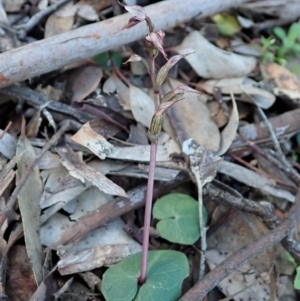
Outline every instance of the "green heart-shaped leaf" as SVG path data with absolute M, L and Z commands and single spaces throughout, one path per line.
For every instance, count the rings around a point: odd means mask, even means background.
M 178 300 L 181 294 L 181 287 L 182 281 L 189 275 L 189 265 L 186 257 L 182 252 L 162 250 L 163 251 L 150 251 L 148 258 L 148 269 L 146 281 L 139 289 L 138 286 L 138 278 L 140 274 L 141 257 L 141 253 L 136 254 L 122 261 L 109 269 L 104 273 L 102 283 L 102 292 L 106 300 L 107 301 L 155 301 L 159 300 L 170 301 L 174 301 Z
M 189 245 L 195 243 L 200 237 L 199 219 L 198 208 L 198 202 L 188 195 L 178 193 L 174 193 L 165 196 L 157 200 L 153 209 L 153 215 L 155 218 L 160 220 L 157 225 L 157 230 L 162 238 L 169 240 L 171 242 Z M 205 224 L 207 220 L 207 213 L 205 208 L 203 206 L 203 215 Z

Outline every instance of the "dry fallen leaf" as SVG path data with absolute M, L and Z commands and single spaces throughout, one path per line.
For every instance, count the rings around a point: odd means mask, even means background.
M 77 8 L 72 3 L 68 3 L 54 13 L 49 16 L 46 22 L 45 29 L 45 38 L 51 37 L 58 34 L 70 31 L 71 30 L 74 23 L 75 15 Z
M 222 161 L 218 169 L 218 172 L 225 174 L 246 185 L 251 187 L 256 188 L 266 193 L 274 196 L 280 198 L 293 202 L 295 198 L 293 194 L 283 189 L 277 188 L 277 184 L 275 180 L 266 177 L 246 168 L 234 163 L 226 161 Z
M 267 82 L 273 83 L 273 91 L 275 95 L 282 95 L 282 94 L 287 96 L 291 99 L 300 99 L 300 80 L 297 76 L 293 74 L 286 68 L 275 63 L 270 63 L 264 66 L 261 66 L 262 73 L 265 80 Z M 274 85 L 275 82 L 275 87 Z
M 117 92 L 116 96 L 119 100 L 120 104 L 123 108 L 125 110 L 131 110 L 130 99 L 130 89 L 114 74 L 107 79 L 103 85 L 103 92 L 107 94 L 112 94 L 116 92 Z
M 220 156 L 226 153 L 227 151 L 230 147 L 235 138 L 237 131 L 239 123 L 239 116 L 235 99 L 233 95 L 231 95 L 233 106 L 230 118 L 229 119 L 228 123 L 223 130 L 221 134 L 221 139 L 219 148 L 216 154 L 216 155 Z
M 40 208 L 39 204 L 42 193 L 42 183 L 38 167 L 35 167 L 28 177 L 18 196 L 18 201 L 22 218 L 26 248 L 32 267 L 37 285 L 38 285 L 42 282 L 43 278 L 42 268 L 44 259 L 44 255 L 39 235 L 36 234 L 39 232 L 40 216 Z M 18 142 L 17 149 L 17 155 L 23 155 L 17 164 L 17 184 L 23 175 L 27 170 L 29 162 L 32 162 L 35 158 L 35 152 L 28 139 L 22 134 Z
M 248 97 L 242 96 L 240 100 L 247 102 L 253 103 L 265 109 L 269 108 L 274 104 L 275 100 L 275 96 L 271 93 L 263 89 L 258 87 L 258 83 L 253 80 L 249 78 L 241 77 L 236 78 L 227 78 L 219 80 L 209 80 L 198 84 L 198 87 L 209 93 L 213 94 L 215 89 L 220 89 L 222 93 L 227 94 L 233 93 L 234 94 L 243 94 L 248 95 Z
M 200 145 L 211 151 L 217 151 L 220 143 L 220 134 L 217 126 L 211 117 L 206 104 L 206 98 L 203 94 L 191 93 L 184 93 L 184 99 L 176 103 L 169 108 L 166 113 L 169 119 L 172 120 L 172 126 L 179 142 L 182 143 L 189 138 L 192 138 Z M 171 79 L 170 82 L 173 89 L 177 87 L 182 83 Z M 168 88 L 167 84 L 165 88 Z
M 87 64 L 78 68 L 74 70 L 70 70 L 68 74 L 69 74 L 65 87 L 65 92 L 70 98 L 72 102 L 80 102 L 82 101 L 97 88 L 99 84 L 103 74 L 102 68 L 100 66 Z
M 250 73 L 256 67 L 256 58 L 244 56 L 222 50 L 212 44 L 201 35 L 199 31 L 193 31 L 188 34 L 180 45 L 179 45 L 171 49 L 183 55 L 188 54 L 185 58 L 198 75 L 205 78 L 212 78 L 219 79 L 223 78 L 244 76 Z
M 122 196 L 126 197 L 127 195 L 125 191 L 120 187 L 107 178 L 99 172 L 89 166 L 79 158 L 79 157 L 69 146 L 65 145 L 66 146 L 57 147 L 56 149 L 62 159 L 62 163 L 69 171 L 72 176 L 80 180 L 84 183 L 86 180 L 91 183 L 102 191 L 109 194 Z
M 130 107 L 135 120 L 139 122 L 148 128 L 150 127 L 152 116 L 154 115 L 155 111 L 155 105 L 153 99 L 148 95 L 140 89 L 132 85 L 130 87 Z
M 229 276 L 220 282 L 218 286 L 226 297 L 236 301 L 245 300 L 269 300 L 271 291 L 269 283 L 265 279 L 265 273 L 260 274 L 251 264 L 247 263 L 236 270 Z M 207 263 L 211 271 L 214 268 L 232 254 L 230 252 L 219 249 L 215 249 L 207 251 L 206 255 L 207 259 Z M 274 301 L 278 301 L 279 300 L 275 297 Z
M 101 159 L 105 159 L 107 155 L 111 154 L 113 151 L 114 146 L 107 141 L 101 134 L 99 134 L 92 129 L 90 125 L 90 122 L 88 122 L 82 126 L 77 133 L 72 136 L 71 139 L 79 144 L 83 145 L 84 146 L 90 150 L 97 156 Z

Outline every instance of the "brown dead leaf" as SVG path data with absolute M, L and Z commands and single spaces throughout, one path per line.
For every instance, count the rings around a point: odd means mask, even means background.
M 47 20 L 45 27 L 45 38 L 51 37 L 58 34 L 70 31 L 71 30 L 74 23 L 75 15 L 77 9 L 76 8 L 72 3 L 68 3 L 54 13 L 50 15 L 48 19 Z
M 56 149 L 62 159 L 62 163 L 69 171 L 72 176 L 83 181 L 87 180 L 97 187 L 102 191 L 106 193 L 114 195 L 118 195 L 126 197 L 127 195 L 125 191 L 120 187 L 115 184 L 99 172 L 90 167 L 84 162 L 78 156 L 69 146 L 66 145 L 61 147 L 57 147 Z
M 21 295 L 24 300 L 29 300 L 37 288 L 29 258 L 28 259 L 27 252 L 25 246 L 17 245 L 12 247 L 7 260 L 6 290 L 8 296 L 10 301 L 19 301 Z
M 220 134 L 217 126 L 211 117 L 206 104 L 206 97 L 200 94 L 194 93 L 184 93 L 184 99 L 176 103 L 167 110 L 167 115 L 171 122 L 173 128 L 178 140 L 181 144 L 187 139 L 192 138 L 200 145 L 211 151 L 217 151 L 220 143 Z M 173 89 L 181 84 L 174 80 L 170 80 Z
M 103 74 L 102 67 L 95 65 L 85 65 L 73 70 L 69 70 L 69 75 L 66 82 L 65 89 L 64 93 L 70 97 L 71 102 L 80 102 L 82 101 L 97 88 L 99 84 Z
M 275 63 L 270 63 L 264 66 L 261 66 L 262 73 L 266 81 L 275 83 L 276 86 L 273 89 L 275 95 L 281 95 L 283 94 L 287 96 L 291 99 L 300 99 L 300 79 L 289 71 L 288 69 Z
M 107 94 L 112 94 L 116 92 L 118 94 L 116 95 L 119 100 L 120 104 L 123 108 L 125 110 L 131 110 L 130 99 L 130 89 L 114 74 L 112 74 L 105 82 L 103 85 L 103 92 Z
M 219 102 L 217 101 L 212 101 L 207 104 L 209 111 L 210 109 L 210 114 L 213 119 L 219 128 L 220 128 L 226 125 L 228 121 L 228 119 L 227 115 L 222 108 Z

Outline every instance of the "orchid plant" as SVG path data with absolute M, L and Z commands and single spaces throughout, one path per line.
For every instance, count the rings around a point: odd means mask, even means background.
M 128 296 L 121 300 L 143 300 L 142 288 L 145 292 L 148 286 L 144 285 L 147 278 L 147 267 L 153 271 L 166 263 L 167 267 L 172 256 L 176 264 L 181 263 L 178 282 L 181 288 L 181 283 L 188 274 L 188 265 L 186 257 L 183 253 L 172 251 L 151 251 L 148 259 L 148 252 L 152 204 L 154 180 L 158 139 L 162 126 L 163 113 L 172 105 L 183 98 L 185 92 L 198 92 L 185 85 L 181 85 L 161 97 L 161 93 L 160 89 L 167 77 L 169 70 L 181 59 L 186 55 L 176 55 L 170 58 L 165 53 L 163 41 L 165 34 L 162 30 L 156 31 L 152 22 L 143 7 L 137 6 L 129 6 L 123 5 L 125 9 L 133 15 L 128 24 L 123 27 L 122 30 L 128 29 L 142 22 L 146 22 L 149 32 L 146 37 L 149 50 L 149 63 L 139 55 L 135 54 L 130 57 L 126 62 L 142 62 L 151 77 L 154 93 L 155 112 L 148 130 L 148 138 L 151 143 L 149 172 L 146 197 L 143 233 L 143 241 L 141 259 L 139 253 L 136 258 L 140 258 L 140 269 L 138 277 L 138 283 L 141 287 L 137 295 L 136 295 L 138 287 L 134 293 L 121 291 L 119 295 Z M 119 267 L 115 267 L 115 272 L 105 273 L 103 279 L 103 292 L 107 300 L 112 300 L 118 298 L 113 289 L 113 285 L 119 285 L 113 277 L 118 272 L 120 276 L 120 270 L 127 274 L 128 286 L 124 287 L 125 279 L 119 280 L 123 284 L 124 290 L 130 289 L 129 281 L 136 281 L 136 270 L 128 272 L 128 262 L 133 259 L 129 258 L 120 263 Z M 157 73 L 155 66 L 156 58 L 160 52 L 166 60 L 166 62 Z M 167 300 L 174 300 L 174 295 L 178 296 L 178 286 Z M 159 262 L 158 257 L 167 259 L 163 263 Z M 165 253 L 156 253 L 159 252 L 172 252 L 168 255 Z M 166 272 L 167 268 L 165 265 Z

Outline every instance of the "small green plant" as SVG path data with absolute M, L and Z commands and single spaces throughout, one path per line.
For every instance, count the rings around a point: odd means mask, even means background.
M 297 41 L 300 36 L 300 24 L 298 23 L 293 23 L 290 27 L 287 33 L 285 32 L 283 28 L 279 27 L 275 27 L 273 31 L 275 35 L 279 38 L 281 42 L 281 46 L 275 46 L 277 50 L 277 57 L 282 58 L 286 58 L 287 56 L 288 55 L 292 53 L 297 56 L 300 56 L 300 43 Z
M 124 6 L 125 9 L 134 15 L 122 30 L 132 27 L 143 21 L 147 24 L 149 32 L 146 38 L 149 55 L 149 63 L 143 58 L 135 54 L 131 56 L 127 62 L 141 61 L 151 77 L 154 93 L 155 111 L 148 132 L 148 138 L 151 143 L 148 181 L 145 205 L 145 209 L 143 235 L 142 254 L 136 254 L 122 261 L 106 271 L 103 276 L 102 291 L 106 301 L 145 301 L 159 300 L 166 301 L 175 301 L 180 297 L 182 281 L 188 276 L 189 268 L 186 256 L 180 252 L 168 250 L 148 252 L 153 192 L 158 136 L 161 130 L 163 113 L 172 105 L 183 98 L 185 92 L 198 92 L 184 85 L 180 86 L 161 97 L 160 88 L 166 78 L 169 71 L 184 55 L 176 55 L 168 59 L 164 49 L 163 40 L 165 33 L 161 30 L 155 32 L 152 22 L 142 7 L 138 6 Z M 162 236 L 171 241 L 183 242 L 182 237 L 178 240 L 167 233 L 164 225 L 169 224 L 181 230 L 180 236 L 187 236 L 189 240 L 185 240 L 185 244 L 195 242 L 199 237 L 198 207 L 195 200 L 181 194 L 177 205 L 168 198 L 157 203 L 157 219 L 167 219 L 158 223 L 158 230 Z M 157 73 L 155 66 L 156 59 L 160 52 L 167 61 Z M 160 213 L 170 209 L 171 215 L 160 215 Z M 169 219 L 174 219 L 174 223 Z
M 262 57 L 262 63 L 265 64 L 268 62 L 275 62 L 283 66 L 286 64 L 289 59 L 289 55 L 293 54 L 300 57 L 300 43 L 297 41 L 300 36 L 300 23 L 293 23 L 290 27 L 287 33 L 285 32 L 283 28 L 279 27 L 275 27 L 273 31 L 275 35 L 279 40 L 279 41 L 275 38 L 271 36 L 266 38 L 262 36 L 260 40 L 262 48 L 261 47 Z
M 295 260 L 289 252 L 285 252 L 284 254 L 284 258 L 293 264 L 296 270 L 296 275 L 294 281 L 294 288 L 298 290 L 300 290 L 300 267 L 296 262 Z
M 200 233 L 198 207 L 198 202 L 188 195 L 177 193 L 171 193 L 157 200 L 153 208 L 153 217 L 159 220 L 159 221 L 156 227 L 158 232 L 161 237 L 171 242 L 189 245 L 193 244 L 200 238 Z M 205 207 L 202 208 L 204 222 L 206 225 L 207 219 L 207 213 Z

